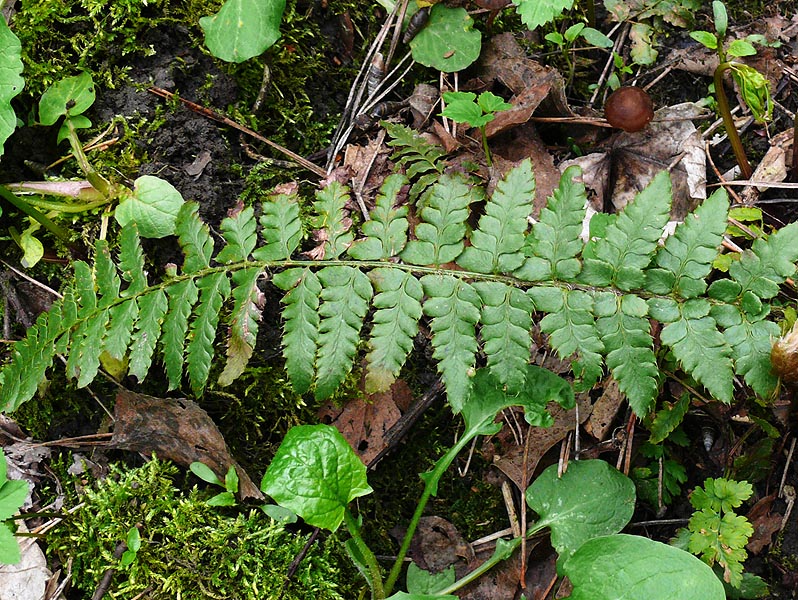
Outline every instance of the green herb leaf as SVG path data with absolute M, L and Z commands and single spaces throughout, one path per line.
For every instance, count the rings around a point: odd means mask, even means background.
M 134 183 L 134 189 L 133 194 L 122 198 L 113 216 L 122 227 L 135 222 L 140 236 L 148 238 L 162 238 L 175 233 L 177 216 L 184 202 L 180 192 L 167 182 L 157 177 L 147 175 L 138 178 Z
M 24 80 L 21 76 L 23 65 L 21 58 L 21 42 L 10 29 L 4 19 L 0 19 L 0 56 L 2 56 L 3 68 L 0 72 L 0 156 L 2 156 L 4 144 L 16 128 L 17 119 L 10 101 L 21 92 L 24 86 Z
M 285 0 L 227 0 L 216 15 L 199 18 L 199 23 L 205 34 L 205 42 L 212 54 L 225 61 L 239 63 L 261 54 L 278 40 L 280 36 L 279 29 L 285 7 Z
M 90 73 L 84 72 L 77 76 L 67 78 L 55 83 L 45 91 L 39 103 L 39 121 L 46 126 L 52 125 L 62 116 L 76 116 L 86 111 L 95 102 L 95 87 Z
M 481 33 L 473 28 L 473 21 L 464 8 L 451 8 L 439 3 L 431 7 L 429 19 L 426 25 L 410 42 L 413 59 L 423 65 L 448 73 L 463 70 L 478 59 L 481 48 Z
M 566 11 L 571 9 L 573 5 L 573 0 L 517 0 L 516 5 L 516 9 L 521 18 L 522 22 L 531 30 L 551 22 L 561 15 Z

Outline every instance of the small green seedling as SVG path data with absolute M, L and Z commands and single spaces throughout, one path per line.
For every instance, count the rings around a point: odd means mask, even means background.
M 9 521 L 19 510 L 26 500 L 28 493 L 28 484 L 23 480 L 7 480 L 7 463 L 3 452 L 0 448 L 0 522 L 0 559 L 0 563 L 7 564 L 17 564 L 21 559 L 20 550 L 16 539 L 13 534 L 14 529 L 13 522 Z
M 199 462 L 192 462 L 189 469 L 199 478 L 209 483 L 223 488 L 225 491 L 218 494 L 208 500 L 207 503 L 210 506 L 234 506 L 236 503 L 235 495 L 238 491 L 239 481 L 235 467 L 231 465 L 228 470 L 223 482 L 206 464 Z
M 559 48 L 568 67 L 567 87 L 573 80 L 575 69 L 575 64 L 571 57 L 571 50 L 576 41 L 581 38 L 591 45 L 601 48 L 610 48 L 614 45 L 612 40 L 599 31 L 580 22 L 571 26 L 562 33 L 555 31 L 546 35 L 545 39 Z
M 437 493 L 440 479 L 458 455 L 480 435 L 495 435 L 502 426 L 495 422 L 500 411 L 511 406 L 522 406 L 529 425 L 546 427 L 554 423 L 546 405 L 553 400 L 566 409 L 575 406 L 573 390 L 564 379 L 540 367 L 526 365 L 526 388 L 518 395 L 508 395 L 501 384 L 484 368 L 474 374 L 472 392 L 459 403 L 466 427 L 456 444 L 437 461 L 431 471 L 420 474 L 425 486 L 392 567 L 385 579 L 375 556 L 361 535 L 363 515 L 355 516 L 348 506 L 353 500 L 371 493 L 365 466 L 336 428 L 326 425 L 302 425 L 289 430 L 263 478 L 260 488 L 278 503 L 297 513 L 309 525 L 334 531 L 344 522 L 352 537 L 344 544 L 352 560 L 370 585 L 373 599 L 405 600 L 456 599 L 453 593 L 513 554 L 523 539 L 497 540 L 495 553 L 476 569 L 457 580 L 453 570 L 434 575 L 412 565 L 407 568 L 407 592 L 391 594 L 400 574 L 414 533 L 429 499 Z M 549 467 L 524 491 L 528 506 L 539 516 L 526 533 L 527 537 L 548 528 L 552 544 L 558 553 L 557 574 L 567 575 L 574 584 L 572 600 L 608 600 L 622 596 L 655 600 L 724 600 L 723 586 L 708 566 L 686 551 L 640 537 L 617 534 L 630 520 L 634 510 L 635 496 L 633 481 L 602 460 L 584 460 L 571 463 L 561 476 L 556 465 Z
M 714 89 L 717 99 L 718 110 L 721 114 L 728 137 L 743 177 L 748 180 L 753 172 L 733 120 L 723 84 L 723 77 L 726 71 L 730 71 L 733 78 L 739 89 L 743 99 L 751 111 L 756 121 L 762 123 L 771 119 L 773 106 L 768 81 L 758 70 L 733 59 L 757 54 L 753 43 L 761 44 L 765 41 L 762 35 L 752 35 L 744 39 L 734 40 L 726 46 L 724 42 L 728 31 L 728 18 L 725 6 L 720 0 L 714 0 L 713 11 L 715 32 L 701 31 L 690 32 L 691 37 L 709 49 L 715 51 L 719 58 L 719 64 L 714 73 Z
M 447 105 L 440 115 L 450 118 L 457 123 L 464 123 L 479 128 L 481 135 L 483 148 L 488 166 L 493 166 L 487 142 L 485 126 L 494 119 L 497 112 L 509 109 L 513 106 L 491 92 L 483 92 L 477 97 L 473 92 L 444 92 L 443 98 Z
M 132 527 L 128 532 L 126 540 L 127 549 L 122 555 L 120 561 L 120 566 L 125 567 L 133 563 L 136 558 L 138 550 L 140 549 L 141 543 L 140 533 L 137 527 Z

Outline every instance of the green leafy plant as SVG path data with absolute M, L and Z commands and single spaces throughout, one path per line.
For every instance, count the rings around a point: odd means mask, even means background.
M 764 38 L 757 36 L 734 40 L 726 46 L 725 41 L 728 30 L 728 18 L 724 4 L 718 0 L 713 0 L 713 11 L 715 32 L 695 31 L 690 33 L 691 37 L 706 47 L 718 53 L 719 64 L 714 73 L 714 88 L 718 106 L 729 140 L 743 177 L 748 180 L 753 173 L 732 117 L 723 82 L 724 75 L 728 70 L 738 87 L 743 99 L 748 106 L 757 122 L 765 122 L 771 118 L 772 104 L 768 80 L 754 68 L 734 60 L 736 58 L 757 54 L 752 42 L 761 42 Z
M 445 72 L 453 72 L 463 70 L 475 62 L 479 57 L 481 49 L 481 33 L 473 28 L 473 20 L 464 8 L 452 8 L 437 2 L 429 11 L 429 19 L 424 27 L 410 42 L 413 59 L 423 65 Z
M 562 34 L 558 31 L 554 31 L 547 34 L 544 39 L 558 47 L 568 67 L 567 85 L 570 85 L 573 79 L 575 66 L 574 62 L 571 58 L 571 50 L 575 42 L 580 38 L 586 41 L 587 43 L 600 48 L 610 48 L 614 45 L 612 40 L 596 29 L 592 27 L 587 27 L 585 23 L 579 22 L 567 28 Z
M 20 480 L 7 480 L 7 465 L 5 455 L 0 448 L 0 563 L 9 564 L 17 564 L 21 559 L 20 549 L 16 539 L 13 534 L 15 528 L 10 520 L 19 510 L 26 500 L 29 491 L 27 482 Z
M 127 548 L 123 553 L 120 559 L 120 566 L 125 567 L 131 564 L 136 560 L 137 554 L 141 546 L 141 539 L 139 529 L 136 527 L 131 527 L 126 537 L 126 544 Z
M 199 478 L 209 483 L 223 488 L 225 491 L 214 496 L 207 501 L 209 506 L 232 506 L 236 504 L 235 496 L 238 492 L 239 480 L 235 467 L 231 465 L 226 474 L 224 482 L 206 465 L 200 462 L 192 462 L 189 469 Z
M 586 244 L 580 239 L 586 195 L 575 168 L 567 169 L 537 223 L 528 231 L 535 182 L 529 161 L 523 162 L 499 182 L 473 232 L 467 226 L 468 206 L 485 195 L 456 173 L 442 175 L 429 189 L 411 240 L 404 210 L 395 207 L 400 178 L 385 183 L 365 235 L 357 239 L 346 210 L 350 190 L 335 181 L 316 193 L 313 219 L 321 241 L 309 257 L 294 258 L 301 238 L 298 195 L 278 193 L 263 202 L 259 242 L 253 207 L 244 208 L 221 223 L 224 246 L 215 258 L 209 230 L 197 217 L 197 204 L 183 204 L 175 226 L 184 255 L 182 268 L 151 284 L 147 279 L 139 236 L 133 223 L 122 229 L 117 260 L 104 240 L 97 241 L 94 263 L 74 262 L 75 281 L 15 346 L 13 360 L 5 367 L 0 406 L 10 411 L 32 397 L 57 353 L 68 354 L 66 373 L 84 387 L 96 377 L 102 352 L 127 364 L 130 375 L 144 380 L 158 349 L 171 390 L 182 386 L 184 369 L 193 393 L 200 395 L 208 382 L 222 306 L 232 300 L 226 319 L 227 363 L 219 382 L 225 386 L 243 371 L 254 348 L 263 301 L 258 283 L 269 270 L 272 283 L 283 292 L 284 350 L 287 374 L 296 391 L 327 398 L 346 377 L 356 357 L 366 316 L 373 306 L 365 367 L 374 389 L 385 389 L 397 376 L 413 346 L 421 315 L 429 317 L 432 349 L 453 410 L 458 413 L 469 390 L 480 344 L 491 373 L 511 392 L 523 390 L 531 345 L 530 324 L 537 322 L 560 358 L 571 359 L 578 389 L 589 389 L 608 367 L 638 415 L 646 415 L 657 398 L 660 378 L 650 319 L 662 324 L 659 340 L 688 376 L 722 402 L 731 402 L 735 372 L 762 397 L 772 393 L 777 383 L 770 364 L 771 338 L 779 334 L 779 326 L 767 318 L 779 285 L 794 274 L 798 257 L 797 223 L 757 240 L 729 268 L 728 274 L 706 284 L 725 229 L 729 202 L 723 190 L 713 193 L 661 246 L 658 242 L 670 212 L 670 179 L 663 172 L 620 213 L 608 217 L 604 231 Z
M 214 15 L 201 18 L 199 22 L 205 34 L 205 43 L 212 54 L 225 61 L 239 63 L 261 54 L 275 43 L 280 37 L 279 29 L 286 4 L 285 0 L 226 0 L 218 12 Z
M 690 502 L 695 510 L 686 529 L 679 530 L 676 544 L 699 556 L 710 566 L 717 564 L 721 568 L 723 580 L 735 587 L 739 587 L 742 582 L 743 563 L 747 557 L 745 547 L 754 530 L 747 518 L 734 512 L 753 492 L 751 485 L 744 481 L 738 482 L 721 478 L 714 479 L 710 478 L 705 481 L 703 486 L 695 489 L 690 496 Z
M 509 395 L 487 369 L 479 369 L 474 376 L 474 389 L 461 405 L 466 428 L 457 443 L 437 461 L 433 469 L 421 475 L 425 487 L 388 577 L 384 579 L 379 564 L 361 536 L 362 521 L 348 507 L 352 501 L 373 491 L 366 481 L 366 469 L 338 430 L 328 425 L 302 425 L 290 429 L 264 476 L 260 488 L 279 504 L 295 512 L 311 525 L 334 531 L 344 522 L 352 538 L 345 543 L 350 556 L 367 581 L 375 599 L 402 599 L 457 598 L 451 594 L 510 556 L 522 539 L 498 540 L 494 554 L 478 568 L 456 581 L 452 570 L 435 576 L 413 566 L 408 572 L 408 591 L 392 594 L 413 535 L 429 498 L 437 493 L 438 482 L 457 456 L 478 435 L 493 435 L 501 426 L 494 421 L 501 410 L 512 405 L 524 406 L 525 418 L 532 426 L 546 426 L 553 422 L 545 407 L 552 399 L 565 408 L 575 405 L 571 387 L 555 374 L 535 366 L 527 366 L 527 386 L 521 395 Z M 573 598 L 618 598 L 617 568 L 633 556 L 637 569 L 621 569 L 626 594 L 654 599 L 669 598 L 673 594 L 687 598 L 724 598 L 722 586 L 710 569 L 688 553 L 644 538 L 615 535 L 631 520 L 635 498 L 633 482 L 601 460 L 572 462 L 560 477 L 555 464 L 544 471 L 525 492 L 526 501 L 539 518 L 526 532 L 527 536 L 549 528 L 553 545 L 558 552 L 557 573 L 568 575 L 574 584 Z M 615 551 L 624 559 L 613 558 L 614 570 L 602 566 Z
M 482 144 L 488 166 L 492 166 L 491 156 L 488 146 L 485 125 L 494 120 L 497 112 L 512 108 L 512 105 L 490 92 L 481 92 L 478 98 L 473 92 L 444 92 L 443 98 L 447 105 L 441 114 L 459 123 L 465 123 L 480 130 Z

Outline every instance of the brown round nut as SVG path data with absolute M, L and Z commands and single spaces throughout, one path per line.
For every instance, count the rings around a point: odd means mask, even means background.
M 615 91 L 608 97 L 604 107 L 605 117 L 612 126 L 628 132 L 641 131 L 654 117 L 653 103 L 648 93 L 638 87 L 621 87 Z

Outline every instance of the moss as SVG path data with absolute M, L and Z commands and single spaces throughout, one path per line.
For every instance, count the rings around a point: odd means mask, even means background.
M 107 478 L 86 489 L 83 498 L 83 506 L 59 527 L 48 535 L 49 551 L 65 561 L 72 558 L 73 580 L 76 587 L 87 592 L 93 591 L 107 569 L 117 569 L 108 595 L 118 598 L 133 598 L 145 593 L 148 598 L 182 598 L 186 600 L 213 598 L 243 599 L 280 598 L 286 600 L 337 600 L 353 593 L 347 583 L 352 577 L 351 571 L 342 571 L 342 557 L 335 550 L 336 540 L 314 544 L 290 581 L 285 580 L 288 567 L 307 542 L 307 535 L 295 535 L 273 521 L 258 509 L 225 512 L 207 505 L 197 489 L 182 495 L 175 486 L 176 468 L 168 463 L 154 460 L 141 467 L 127 470 L 115 466 Z M 133 526 L 139 529 L 142 541 L 134 562 L 123 568 L 114 552 Z

